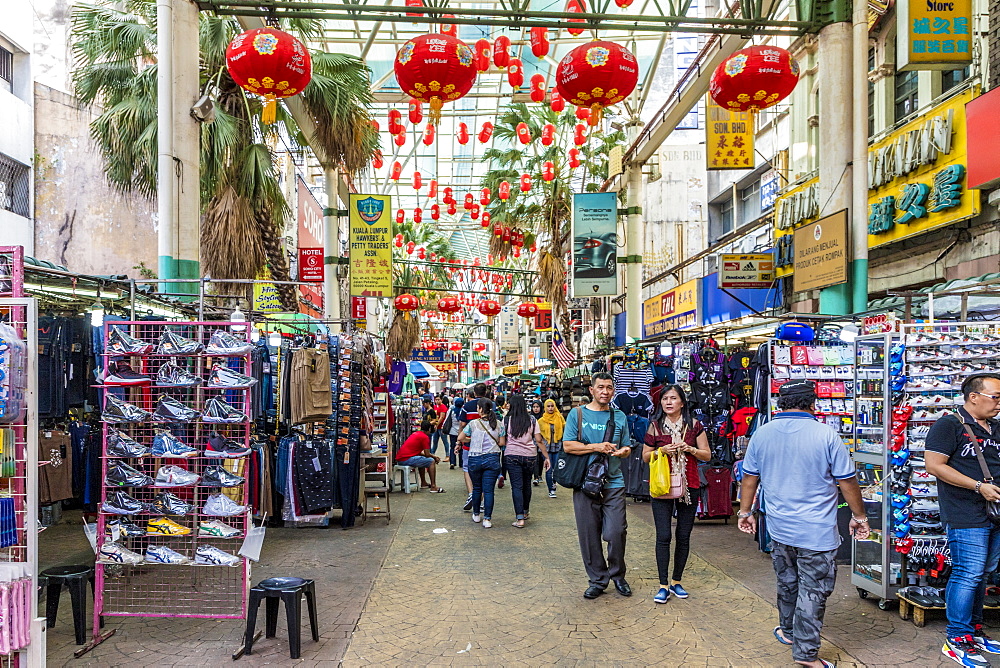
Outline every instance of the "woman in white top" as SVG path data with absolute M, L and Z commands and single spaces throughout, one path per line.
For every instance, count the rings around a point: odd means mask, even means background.
M 480 398 L 477 405 L 479 417 L 469 422 L 458 436 L 459 444 L 469 443 L 468 460 L 468 471 L 473 483 L 472 502 L 473 523 L 482 521 L 483 528 L 490 528 L 494 503 L 494 489 L 501 470 L 501 450 L 505 444 L 504 429 L 496 415 L 493 404 L 489 399 Z

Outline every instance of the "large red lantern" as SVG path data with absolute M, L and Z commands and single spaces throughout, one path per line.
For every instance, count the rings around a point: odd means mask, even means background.
M 457 297 L 451 296 L 447 296 L 438 300 L 438 304 L 437 306 L 438 310 L 444 313 L 453 313 L 459 311 L 461 308 Z
M 538 313 L 538 308 L 536 304 L 531 302 L 525 302 L 517 307 L 517 314 L 522 317 L 527 318 L 534 318 Z
M 506 68 L 510 59 L 510 55 L 509 51 L 511 44 L 510 39 L 504 35 L 500 35 L 495 39 L 493 47 L 493 63 L 499 68 Z
M 404 312 L 404 316 L 408 319 L 410 317 L 409 312 L 419 308 L 419 301 L 417 297 L 411 294 L 404 293 L 395 297 L 393 304 L 395 309 Z
M 242 33 L 232 40 L 226 50 L 226 66 L 232 78 L 239 86 L 252 93 L 264 97 L 265 101 L 261 119 L 263 123 L 269 124 L 275 121 L 277 99 L 297 95 L 311 81 L 311 60 L 308 50 L 298 38 L 285 32 L 271 28 L 256 28 Z
M 491 318 L 497 315 L 501 312 L 501 305 L 495 300 L 490 299 L 481 301 L 478 305 L 478 311 L 484 315 Z
M 591 124 L 599 122 L 602 110 L 623 100 L 633 91 L 638 81 L 638 65 L 634 56 L 625 48 L 613 42 L 605 41 L 594 41 L 575 48 L 560 61 L 556 75 L 556 85 L 561 95 L 572 104 L 590 107 L 592 112 Z
M 432 33 L 411 38 L 398 50 L 394 63 L 394 69 L 398 83 L 403 92 L 416 99 L 428 102 L 431 108 L 430 118 L 434 121 L 439 117 L 442 104 L 459 99 L 469 92 L 476 78 L 476 69 L 473 62 L 475 53 L 465 43 L 452 36 L 439 33 Z
M 732 111 L 756 111 L 772 106 L 788 96 L 797 84 L 800 70 L 797 62 L 787 50 L 772 46 L 752 46 L 736 52 L 717 67 L 711 79 L 710 94 L 714 101 L 721 106 Z

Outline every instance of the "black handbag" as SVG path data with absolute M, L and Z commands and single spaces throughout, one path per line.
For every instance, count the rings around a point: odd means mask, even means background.
M 604 494 L 604 486 L 607 480 L 609 463 L 608 455 L 604 454 L 600 454 L 591 462 L 587 468 L 586 473 L 581 489 L 584 494 L 590 498 L 598 501 L 603 500 Z
M 966 433 L 970 438 L 973 446 L 984 477 L 983 482 L 993 484 L 993 478 L 986 463 L 983 453 L 981 445 L 968 424 L 962 423 Z M 995 525 L 1000 525 L 1000 501 L 986 501 L 987 516 L 991 523 Z

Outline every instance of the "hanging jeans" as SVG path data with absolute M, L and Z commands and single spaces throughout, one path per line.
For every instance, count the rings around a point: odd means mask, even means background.
M 690 551 L 690 536 L 693 528 L 697 506 L 696 490 L 691 490 L 692 503 L 686 504 L 678 499 L 651 499 L 651 505 L 655 528 L 655 552 L 660 585 L 664 587 L 671 585 L 669 577 L 678 582 L 682 580 L 683 574 Z M 673 519 L 675 508 L 677 516 L 673 572 L 670 574 L 670 551 Z
M 986 576 L 997 568 L 1000 557 L 1000 527 L 993 526 L 985 528 L 972 528 L 948 529 L 948 541 L 952 562 L 952 571 L 945 592 L 947 623 L 946 633 L 948 637 L 975 635 L 975 625 L 982 624 Z
M 532 478 L 536 457 L 509 455 L 505 457 L 511 488 L 512 499 L 517 520 L 523 520 L 529 512 L 532 490 Z
M 480 514 L 481 507 L 485 519 L 491 520 L 494 504 L 494 494 L 496 482 L 500 472 L 500 452 L 468 457 L 468 471 L 473 485 L 472 500 L 473 504 L 472 511 L 474 515 Z

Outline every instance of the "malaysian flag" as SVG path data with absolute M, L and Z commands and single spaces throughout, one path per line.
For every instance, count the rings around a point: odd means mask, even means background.
M 561 369 L 571 366 L 575 361 L 575 357 L 568 349 L 563 338 L 557 329 L 553 328 L 551 348 L 551 353 L 556 359 L 558 367 Z

